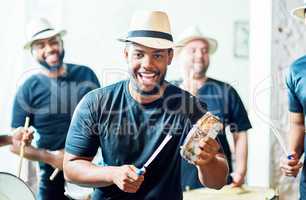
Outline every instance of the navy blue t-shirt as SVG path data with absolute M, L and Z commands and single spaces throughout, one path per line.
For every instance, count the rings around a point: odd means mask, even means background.
M 197 96 L 199 99 L 207 104 L 207 110 L 216 116 L 218 116 L 224 127 L 223 131 L 218 134 L 217 138 L 221 144 L 224 152 L 227 158 L 230 170 L 232 173 L 232 164 L 231 153 L 228 142 L 226 138 L 225 130 L 226 126 L 230 126 L 231 133 L 234 133 L 247 130 L 251 128 L 251 125 L 245 108 L 238 94 L 234 88 L 230 85 L 221 81 L 216 80 L 211 78 L 208 78 L 204 85 L 197 91 Z M 188 163 L 182 159 L 182 187 L 184 190 L 187 186 L 192 189 L 203 187 L 197 178 L 197 170 L 195 166 Z
M 82 99 L 75 112 L 68 133 L 65 150 L 69 153 L 79 156 L 93 157 L 96 154 L 97 148 L 101 146 L 104 165 L 109 166 L 120 166 L 126 164 L 131 164 L 141 168 L 168 133 L 174 136 L 167 144 L 152 163 L 147 168 L 144 181 L 137 193 L 126 193 L 122 191 L 115 185 L 98 188 L 94 191 L 93 200 L 110 199 L 157 200 L 182 199 L 182 194 L 180 178 L 180 146 L 192 126 L 200 117 L 206 113 L 206 105 L 193 96 L 177 87 L 167 83 L 166 89 L 162 98 L 148 104 L 140 104 L 132 98 L 128 89 L 128 85 L 129 81 L 123 81 L 107 87 L 98 89 L 91 92 Z
M 42 149 L 55 150 L 63 149 L 65 146 L 65 140 L 74 110 L 81 98 L 90 91 L 99 87 L 100 85 L 95 73 L 89 68 L 85 66 L 80 66 L 72 64 L 65 64 L 66 71 L 65 74 L 57 78 L 50 78 L 43 74 L 36 74 L 27 79 L 17 92 L 14 102 L 11 127 L 16 128 L 20 126 L 24 126 L 26 116 L 30 116 L 30 125 L 32 126 L 37 130 L 38 134 L 35 139 L 37 147 Z M 50 175 L 49 173 L 45 174 L 42 176 L 48 179 Z M 47 167 L 44 163 L 40 163 L 41 168 Z
M 287 75 L 286 82 L 288 90 L 288 95 L 289 111 L 295 113 L 303 113 L 304 115 L 304 122 L 306 122 L 305 120 L 306 112 L 306 56 L 303 56 L 295 61 L 290 67 Z M 301 199 L 306 199 L 306 170 L 305 165 L 304 165 L 300 182 L 300 195 Z M 304 149 L 306 149 L 306 137 L 304 137 Z M 306 160 L 304 160 L 304 164 L 305 162 Z

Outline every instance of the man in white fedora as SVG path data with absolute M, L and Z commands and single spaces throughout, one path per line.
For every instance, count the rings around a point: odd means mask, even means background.
M 289 116 L 290 129 L 289 132 L 289 154 L 287 158 L 283 158 L 280 167 L 284 175 L 291 177 L 296 177 L 301 169 L 302 168 L 300 183 L 300 200 L 306 200 L 306 183 L 305 158 L 302 163 L 299 161 L 305 151 L 305 127 L 306 105 L 306 93 L 305 95 L 306 87 L 306 56 L 304 55 L 293 62 L 289 68 L 286 79 L 287 90 L 288 92 Z M 304 5 L 296 8 L 291 11 L 292 16 L 299 20 L 302 20 L 305 24 L 305 13 L 306 3 L 304 0 Z
M 174 46 L 167 13 L 159 11 L 139 11 L 134 14 L 127 36 L 119 39 L 125 43 L 124 54 L 128 67 L 129 79 L 92 92 L 82 100 L 75 111 L 68 134 L 66 142 L 64 161 L 64 172 L 67 180 L 72 182 L 96 187 L 92 200 L 113 199 L 131 199 L 135 200 L 154 199 L 159 200 L 182 199 L 182 193 L 180 181 L 180 146 L 194 123 L 206 112 L 206 106 L 188 93 L 165 81 L 167 67 L 172 61 Z M 209 187 L 220 188 L 226 183 L 228 168 L 224 155 L 219 153 L 219 144 L 213 139 L 207 137 L 200 142 L 198 159 L 195 163 L 198 169 L 200 181 Z M 94 166 L 91 162 L 99 146 L 101 147 L 104 166 Z M 158 148 L 165 138 L 171 138 L 162 149 Z M 156 149 L 161 150 L 153 160 L 150 157 Z M 149 164 L 144 165 L 149 160 Z
M 181 70 L 182 81 L 177 82 L 181 88 L 186 90 L 199 98 L 207 104 L 208 111 L 219 117 L 224 126 L 222 131 L 219 133 L 218 138 L 228 161 L 231 175 L 228 179 L 228 183 L 232 183 L 233 186 L 240 186 L 243 184 L 247 169 L 247 130 L 251 128 L 251 125 L 247 113 L 239 96 L 235 89 L 230 85 L 224 82 L 208 77 L 206 73 L 210 63 L 210 56 L 216 52 L 217 48 L 217 41 L 202 34 L 198 26 L 192 26 L 188 28 L 181 34 L 177 43 L 178 47 L 175 52 L 176 64 Z M 183 189 L 187 188 L 192 189 L 203 187 L 197 178 L 197 169 L 192 165 L 183 160 L 182 161 L 182 185 Z M 231 151 L 226 136 L 225 129 L 228 125 L 233 136 L 235 147 L 236 166 L 233 173 L 232 164 Z
M 292 16 L 297 19 L 302 21 L 305 22 L 305 15 L 306 11 L 305 13 L 306 5 L 306 0 L 304 0 L 304 4 L 303 5 L 296 8 L 292 9 L 290 13 L 291 15 Z
M 94 89 L 100 87 L 99 82 L 94 72 L 88 67 L 63 62 L 64 54 L 64 44 L 62 38 L 66 31 L 55 29 L 45 18 L 39 18 L 31 21 L 26 27 L 26 33 L 27 41 L 23 48 L 30 51 L 35 60 L 39 63 L 41 67 L 39 72 L 31 76 L 22 84 L 18 90 L 14 101 L 11 127 L 15 128 L 23 125 L 26 117 L 30 117 L 30 125 L 36 129 L 37 133 L 34 137 L 36 145 L 25 148 L 25 157 L 32 160 L 39 161 L 40 173 L 40 180 L 37 200 L 57 200 L 68 199 L 64 194 L 64 179 L 62 171 L 57 175 L 53 181 L 48 179 L 56 168 L 62 169 L 63 151 L 65 144 L 65 140 L 73 113 L 77 104 L 85 94 Z M 19 153 L 19 145 L 13 145 L 10 149 L 15 153 Z

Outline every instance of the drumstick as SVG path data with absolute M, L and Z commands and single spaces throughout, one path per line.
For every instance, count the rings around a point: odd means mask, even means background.
M 56 168 L 53 172 L 49 178 L 49 180 L 53 181 L 56 176 L 60 171 L 59 168 Z
M 18 178 L 20 178 L 21 170 L 23 162 L 24 153 L 25 143 L 23 140 L 24 139 L 24 135 L 23 133 L 22 138 L 20 150 L 20 157 L 18 171 Z M 29 117 L 26 117 L 25 122 L 24 128 L 27 129 L 29 127 L 29 123 L 30 119 Z

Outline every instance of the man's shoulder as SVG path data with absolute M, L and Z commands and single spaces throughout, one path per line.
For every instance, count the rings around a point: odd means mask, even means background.
M 172 82 L 167 82 L 167 90 L 166 88 L 167 94 L 165 95 L 169 96 L 170 94 L 170 96 L 185 97 L 190 97 L 193 95 L 188 92 L 189 91 L 184 90 L 177 85 L 174 81 L 170 81 Z
M 125 87 L 127 86 L 128 80 L 121 80 L 123 81 L 119 81 L 110 85 L 106 86 L 100 89 L 106 93 L 109 93 L 118 91 L 122 91 L 124 88 Z
M 232 87 L 230 83 L 229 85 L 229 83 L 225 81 L 221 81 L 221 80 L 209 77 L 207 81 L 208 85 L 210 83 L 215 84 L 220 86 L 231 87 Z
M 46 80 L 49 78 L 40 73 L 36 73 L 34 74 L 33 74 L 28 77 L 22 81 L 20 82 L 23 83 L 19 86 L 26 87 L 35 87 L 36 84 L 41 84 L 42 81 L 44 84 L 48 83 L 44 80 Z
M 289 69 L 289 71 L 295 72 L 301 70 L 301 67 L 304 67 L 305 69 L 306 65 L 306 55 L 304 56 L 303 56 L 295 60 L 291 65 Z
M 69 63 L 64 63 L 66 64 L 68 69 L 70 73 L 92 73 L 94 74 L 93 70 L 89 67 L 84 65 Z
M 178 112 L 185 115 L 189 118 L 193 118 L 199 114 L 200 116 L 206 112 L 207 111 L 207 107 L 206 103 L 201 100 L 201 99 L 178 87 L 174 85 L 169 83 L 168 87 L 167 88 L 166 102 L 167 108 L 171 110 L 180 111 Z
M 216 90 L 219 94 L 221 90 L 223 92 L 221 93 L 228 92 L 234 92 L 235 90 L 235 89 L 230 83 L 216 79 L 212 78 L 208 78 L 207 82 L 202 86 L 203 87 L 199 89 L 199 91 L 203 90 L 205 88 L 212 88 L 216 89 Z
M 86 96 L 95 96 L 101 98 L 104 96 L 108 96 L 107 97 L 114 95 L 116 93 L 121 93 L 124 89 L 125 85 L 126 87 L 127 82 L 125 79 L 124 81 L 120 81 L 110 85 L 100 88 L 95 89 L 89 92 Z

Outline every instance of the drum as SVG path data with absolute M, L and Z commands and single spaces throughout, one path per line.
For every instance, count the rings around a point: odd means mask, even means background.
M 92 194 L 93 190 L 92 188 L 82 187 L 75 184 L 70 183 L 66 182 L 65 185 L 65 194 L 66 196 L 75 200 L 90 200 L 91 192 Z
M 260 187 L 253 187 L 249 186 L 237 187 L 234 188 L 230 186 L 225 186 L 220 190 L 216 190 L 204 188 L 200 189 L 192 190 L 185 192 L 184 193 L 184 200 L 216 200 L 278 200 L 278 196 L 274 190 L 272 189 Z
M 93 188 L 83 187 L 80 186 L 72 183 L 66 182 L 65 185 L 65 194 L 66 196 L 75 200 L 89 200 L 91 199 L 91 195 L 93 192 Z M 101 160 L 102 156 L 101 149 L 99 148 L 96 155 L 93 160 L 92 162 L 97 165 L 103 165 L 103 160 Z
M 25 183 L 19 178 L 14 175 L 8 173 L 0 172 L 0 200 L 35 200 L 35 195 L 27 185 L 26 183 Z

